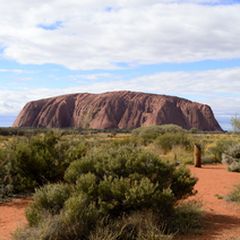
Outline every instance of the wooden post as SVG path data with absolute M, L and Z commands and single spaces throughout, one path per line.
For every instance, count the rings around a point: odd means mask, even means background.
M 198 144 L 194 144 L 194 161 L 195 167 L 200 168 L 201 168 L 201 146 Z

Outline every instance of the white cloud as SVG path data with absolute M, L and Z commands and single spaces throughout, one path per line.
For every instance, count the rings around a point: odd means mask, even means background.
M 73 74 L 69 76 L 68 76 L 67 80 L 68 80 L 81 83 L 81 82 L 86 81 L 91 84 L 92 81 L 101 80 L 116 80 L 120 78 L 120 76 L 116 74 L 106 73 L 91 73 L 89 74 Z
M 27 72 L 25 70 L 21 69 L 6 68 L 0 68 L 0 73 L 12 73 L 21 74 Z
M 0 37 L 0 44 L 5 47 L 4 56 L 26 64 L 36 64 L 51 63 L 60 64 L 72 69 L 110 69 L 118 67 L 116 63 L 123 62 L 135 65 L 168 62 L 186 62 L 210 59 L 231 59 L 240 57 L 240 49 L 238 45 L 240 41 L 240 8 L 240 4 L 211 6 L 208 4 L 219 4 L 230 3 L 226 1 L 188 0 L 183 1 L 177 0 L 134 0 L 130 1 L 124 0 L 100 0 L 41 0 L 14 0 L 10 1 L 0 0 L 0 22 L 1 26 Z M 62 27 L 53 31 L 49 31 L 39 28 L 39 24 L 53 24 L 58 21 L 62 21 Z
M 5 57 L 27 64 L 40 64 L 49 63 L 60 64 L 71 69 L 89 70 L 94 69 L 109 69 L 120 68 L 124 62 L 131 66 L 142 64 L 147 64 L 183 62 L 191 62 L 210 59 L 229 59 L 240 58 L 240 50 L 239 46 L 240 38 L 240 4 L 230 4 L 237 2 L 226 0 L 106 0 L 20 0 L 0 1 L 0 53 Z M 126 89 L 147 92 L 175 95 L 210 104 L 218 117 L 228 117 L 240 112 L 240 68 L 213 71 L 162 73 L 140 77 L 125 81 L 114 73 L 95 74 L 77 74 L 73 73 L 67 79 L 80 87 L 75 87 L 63 89 L 39 89 L 19 88 L 10 90 L 0 86 L 0 114 L 7 115 L 17 114 L 26 102 L 35 99 L 73 92 L 100 92 Z M 0 72 L 11 72 L 17 74 L 27 73 L 23 69 L 8 69 L 1 67 Z M 54 26 L 56 22 L 61 23 L 59 28 L 45 30 L 38 26 Z M 24 78 L 18 78 L 20 82 Z
M 0 115 L 15 115 L 19 112 L 26 102 L 33 100 L 70 93 L 85 92 L 97 93 L 109 91 L 123 90 L 127 90 L 147 92 L 178 96 L 190 99 L 191 100 L 209 104 L 212 108 L 215 114 L 220 121 L 223 121 L 224 126 L 227 126 L 226 122 L 233 116 L 237 113 L 240 114 L 240 68 L 231 68 L 233 69 L 216 70 L 197 72 L 170 72 L 160 73 L 152 75 L 148 75 L 129 80 L 110 81 L 108 78 L 106 81 L 91 81 L 91 83 L 84 84 L 74 87 L 62 89 L 58 88 L 54 89 L 40 88 L 33 89 L 23 88 L 12 90 L 0 89 Z M 93 76 L 94 79 L 97 75 Z

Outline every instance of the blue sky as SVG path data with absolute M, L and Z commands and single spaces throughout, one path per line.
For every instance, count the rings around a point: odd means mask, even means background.
M 236 114 L 240 114 L 240 50 L 239 46 L 240 38 L 240 1 L 196 0 L 187 0 L 183 1 L 173 0 L 134 0 L 130 1 L 122 0 L 109 1 L 83 0 L 55 1 L 39 0 L 33 1 L 27 0 L 6 2 L 0 0 L 1 4 L 0 15 L 0 23 L 2 27 L 0 31 L 0 126 L 10 126 L 19 112 L 26 102 L 40 98 L 78 92 L 91 92 L 95 93 L 118 90 L 131 90 L 179 96 L 210 105 L 223 128 L 230 129 L 230 118 Z

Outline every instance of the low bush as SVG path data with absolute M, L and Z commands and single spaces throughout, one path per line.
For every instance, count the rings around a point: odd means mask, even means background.
M 130 216 L 125 216 L 120 219 L 118 219 L 113 222 L 103 221 L 98 224 L 95 230 L 90 235 L 89 240 L 101 240 L 99 239 L 114 240 L 169 240 L 173 239 L 173 235 L 164 233 L 165 229 L 163 225 L 160 223 L 156 214 L 150 211 L 142 211 L 138 212 L 128 215 Z
M 27 218 L 30 225 L 34 225 L 38 224 L 44 216 L 48 214 L 55 215 L 53 214 L 58 214 L 63 207 L 65 202 L 70 196 L 70 194 L 73 190 L 69 185 L 63 184 L 57 183 L 59 184 L 49 184 L 42 187 L 37 190 L 34 195 L 32 204 L 27 208 L 26 213 Z
M 220 163 L 222 160 L 222 154 L 226 152 L 232 145 L 233 147 L 234 142 L 230 140 L 220 140 L 216 142 L 214 146 L 210 147 L 207 152 L 207 154 L 211 155 L 211 162 L 216 163 Z
M 128 180 L 128 178 L 132 179 L 140 184 L 142 180 L 146 186 L 148 182 L 157 185 L 157 189 L 161 190 L 170 188 L 174 190 L 173 194 L 178 199 L 189 193 L 190 189 L 194 186 L 196 180 L 190 176 L 190 172 L 188 170 L 180 168 L 176 169 L 173 165 L 163 162 L 156 156 L 137 147 L 131 146 L 127 146 L 113 147 L 108 149 L 100 148 L 93 151 L 81 159 L 71 163 L 65 174 L 65 180 L 71 183 L 81 182 L 81 179 L 86 173 L 88 177 L 90 173 L 95 176 L 97 185 L 101 187 L 109 185 L 114 185 L 116 180 L 124 186 L 124 184 L 133 184 L 133 182 Z M 182 181 L 182 176 L 185 176 L 185 181 L 180 182 L 184 187 L 181 190 L 179 187 L 175 189 L 175 185 L 178 184 L 180 179 L 178 174 L 182 174 L 181 179 Z
M 191 233 L 198 234 L 202 232 L 202 214 L 199 203 L 193 202 L 185 202 L 187 203 L 182 203 L 176 206 L 174 213 L 168 220 L 168 222 L 160 220 L 158 215 L 155 211 L 145 210 L 134 212 L 128 215 L 124 215 L 119 218 L 114 219 L 108 218 L 96 218 L 95 214 L 91 215 L 91 218 L 87 215 L 81 214 L 82 218 L 77 221 L 66 221 L 68 215 L 59 215 L 48 217 L 37 227 L 32 227 L 28 228 L 23 231 L 18 231 L 15 235 L 15 240 L 43 240 L 47 239 L 58 240 L 84 239 L 95 240 L 172 240 L 174 234 L 184 234 Z M 80 206 L 82 201 L 77 198 L 70 200 L 70 202 L 74 201 L 74 207 L 71 203 L 69 206 L 72 212 L 82 210 L 82 206 L 75 208 L 76 206 Z M 82 220 L 87 218 L 87 221 Z M 90 218 L 92 221 L 88 222 Z M 77 205 L 76 202 L 80 202 Z M 83 234 L 84 231 L 86 235 Z
M 171 151 L 173 147 L 178 146 L 182 146 L 186 148 L 184 149 L 190 149 L 191 145 L 192 145 L 191 141 L 188 136 L 187 134 L 180 132 L 176 133 L 166 133 L 159 136 L 156 140 L 156 144 L 162 148 L 165 152 Z
M 175 201 L 190 193 L 196 180 L 190 176 L 189 172 L 185 170 L 176 169 L 171 165 L 162 162 L 155 156 L 142 150 L 128 146 L 120 146 L 122 147 L 112 148 L 107 150 L 99 149 L 93 152 L 80 160 L 73 162 L 66 171 L 65 178 L 69 183 L 76 183 L 76 188 L 85 194 L 98 205 L 99 210 L 102 215 L 118 216 L 121 214 L 147 208 L 154 208 L 159 210 L 159 213 L 165 214 L 164 211 L 170 211 Z M 185 175 L 185 181 L 182 179 Z
M 223 159 L 222 162 L 229 165 L 228 166 L 229 171 L 236 172 L 240 172 L 240 144 L 230 147 L 223 155 Z
M 189 133 L 196 134 L 200 132 L 200 130 L 196 128 L 192 128 L 187 131 L 191 132 Z
M 29 227 L 23 230 L 18 230 L 14 235 L 14 240 L 36 240 L 34 239 L 43 240 L 70 240 L 74 239 L 103 240 L 172 240 L 174 235 L 167 234 L 164 226 L 158 220 L 158 216 L 154 213 L 150 211 L 143 211 L 141 212 L 137 212 L 114 220 L 108 218 L 100 219 L 96 222 L 94 227 L 87 236 L 82 235 L 83 227 L 84 226 L 80 224 L 84 222 L 82 221 L 76 222 L 71 224 L 63 220 L 62 215 L 52 216 L 46 218 L 44 222 L 41 222 L 38 227 Z M 88 222 L 85 223 L 85 229 L 90 228 L 87 226 Z M 78 237 L 75 236 L 78 234 Z
M 164 125 L 156 125 L 145 127 L 141 127 L 136 129 L 132 131 L 133 136 L 134 136 L 141 140 L 142 143 L 146 144 L 151 142 L 156 139 L 156 138 L 162 134 L 169 133 L 173 133 L 184 132 L 184 128 L 183 130 L 180 126 L 172 124 L 168 124 Z

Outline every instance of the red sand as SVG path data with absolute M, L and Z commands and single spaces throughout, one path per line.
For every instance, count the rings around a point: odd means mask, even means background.
M 25 216 L 25 209 L 28 204 L 29 204 L 30 200 L 31 199 L 14 199 L 13 201 L 6 203 L 0 204 L 0 240 L 10 240 L 11 238 L 11 233 L 15 231 L 18 227 L 20 227 L 24 226 L 27 222 Z
M 205 213 L 205 227 L 202 235 L 188 236 L 187 238 L 186 236 L 177 238 L 183 240 L 188 240 L 192 239 L 197 240 L 240 240 L 240 206 L 235 204 L 231 202 L 227 202 L 223 199 L 219 199 L 219 196 L 225 196 L 229 194 L 234 188 L 234 186 L 240 184 L 240 173 L 236 173 L 228 172 L 225 166 L 221 165 L 206 165 L 201 168 L 190 167 L 192 173 L 199 179 L 195 187 L 198 192 L 196 196 L 190 197 L 199 201 L 203 204 L 203 208 Z
M 192 172 L 199 180 L 195 188 L 198 192 L 197 195 L 191 198 L 201 201 L 205 212 L 205 228 L 202 235 L 189 236 L 185 236 L 177 238 L 183 240 L 240 240 L 240 207 L 233 203 L 218 198 L 218 196 L 225 196 L 232 191 L 235 185 L 240 184 L 240 174 L 228 172 L 224 165 L 207 165 L 200 169 L 192 167 L 190 167 Z M 17 227 L 23 226 L 26 222 L 24 211 L 30 200 L 28 199 L 16 199 L 8 203 L 0 204 L 0 240 L 11 240 L 11 233 L 15 231 Z

